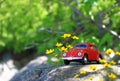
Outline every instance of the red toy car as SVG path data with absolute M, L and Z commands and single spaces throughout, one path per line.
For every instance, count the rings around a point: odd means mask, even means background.
M 67 52 L 63 54 L 62 59 L 64 60 L 64 64 L 66 65 L 70 65 L 68 64 L 72 61 L 82 62 L 80 63 L 85 64 L 92 61 L 97 61 L 95 62 L 99 63 L 99 60 L 102 59 L 102 55 L 101 54 L 97 49 L 95 45 L 90 43 L 80 43 L 82 44 L 78 44 L 74 46 L 75 47 L 71 49 Z

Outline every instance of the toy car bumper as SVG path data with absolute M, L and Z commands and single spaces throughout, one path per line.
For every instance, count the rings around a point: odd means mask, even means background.
M 64 57 L 61 59 L 66 60 L 75 60 L 82 59 L 82 57 Z

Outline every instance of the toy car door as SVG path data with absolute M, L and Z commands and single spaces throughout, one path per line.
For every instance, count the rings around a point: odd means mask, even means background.
M 90 55 L 89 57 L 91 57 L 88 59 L 93 60 L 97 60 L 99 56 L 98 50 L 97 49 L 94 45 L 90 45 L 89 49 Z

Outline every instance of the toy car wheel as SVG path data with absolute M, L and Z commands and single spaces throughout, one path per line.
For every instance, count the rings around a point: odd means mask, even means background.
M 66 60 L 64 60 L 64 64 L 67 65 L 71 64 L 70 63 L 70 61 Z
M 100 59 L 102 59 L 102 57 L 100 55 L 97 62 L 97 64 L 100 64 Z
M 87 64 L 88 62 L 88 58 L 86 54 L 83 58 L 82 63 L 83 64 Z

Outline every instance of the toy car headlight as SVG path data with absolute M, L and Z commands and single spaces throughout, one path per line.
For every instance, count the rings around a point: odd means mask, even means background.
M 80 51 L 78 54 L 78 56 L 81 56 L 82 55 Z
M 63 53 L 63 56 L 66 56 L 66 53 Z

